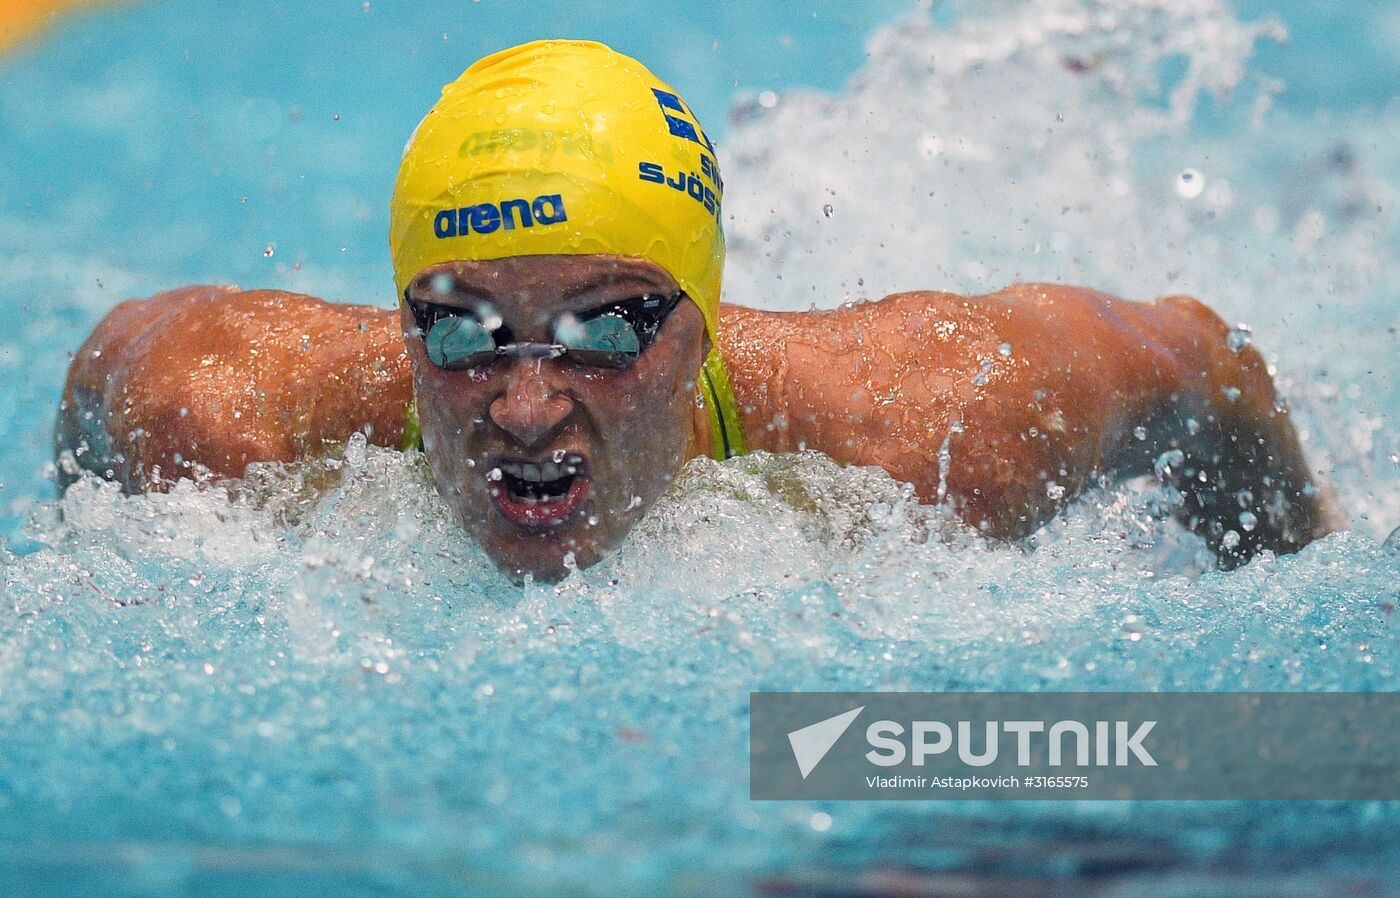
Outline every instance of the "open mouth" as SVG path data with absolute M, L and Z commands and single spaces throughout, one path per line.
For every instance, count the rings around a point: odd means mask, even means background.
M 587 495 L 589 485 L 586 457 L 576 453 L 556 452 L 551 458 L 541 461 L 501 458 L 487 471 L 488 490 L 495 506 L 507 519 L 521 526 L 536 528 L 554 526 L 563 522 L 582 505 Z

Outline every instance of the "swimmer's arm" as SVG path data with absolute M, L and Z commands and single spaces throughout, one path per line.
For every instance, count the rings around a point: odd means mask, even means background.
M 188 287 L 116 306 L 78 349 L 70 368 L 54 437 L 61 484 L 73 481 L 80 467 L 121 483 L 130 492 L 159 489 L 202 468 L 214 476 L 238 477 L 254 462 L 287 462 L 335 449 L 357 430 L 367 432 L 374 444 L 398 445 L 411 385 L 396 312 L 330 303 L 301 295 L 220 287 Z
M 1141 431 L 1108 447 L 1104 467 L 1121 478 L 1151 473 L 1180 490 L 1184 504 L 1176 517 L 1204 538 L 1224 567 L 1233 567 L 1262 550 L 1284 553 L 1295 552 L 1317 538 L 1346 526 L 1346 519 L 1334 492 L 1312 475 L 1285 403 L 1278 397 L 1264 358 L 1247 340 L 1231 336 L 1231 328 L 1204 304 L 1187 296 L 1170 296 L 1149 304 L 1125 303 L 1141 320 L 1137 332 L 1152 335 L 1168 348 L 1178 365 L 1170 393 L 1158 398 Z
M 1026 536 L 1099 477 L 1122 478 L 1150 472 L 1161 453 L 1179 447 L 1185 463 L 1173 473 L 1186 496 L 1181 518 L 1204 535 L 1226 564 L 1264 548 L 1292 552 L 1330 528 L 1286 413 L 1275 409 L 1273 388 L 1257 352 L 1230 352 L 1224 323 L 1198 303 L 1181 297 L 1136 304 L 1087 290 L 1049 285 L 1023 285 L 981 298 L 929 292 L 903 294 L 830 312 L 781 314 L 725 307 L 724 346 L 751 446 L 776 451 L 815 448 L 846 464 L 879 465 L 913 486 L 923 501 L 948 501 L 964 521 L 997 538 Z M 1249 509 L 1259 519 L 1253 531 L 1240 531 L 1239 513 Z M 1241 540 L 1233 549 L 1221 544 L 1232 523 Z M 1237 506 L 1242 490 L 1248 509 Z

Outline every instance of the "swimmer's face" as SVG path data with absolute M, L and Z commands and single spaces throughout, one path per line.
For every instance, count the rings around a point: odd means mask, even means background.
M 703 317 L 693 302 L 683 299 L 664 320 L 653 341 L 626 369 L 589 367 L 566 355 L 556 358 L 499 358 L 476 367 L 449 370 L 431 362 L 411 307 L 405 305 L 402 314 L 426 453 L 439 490 L 463 525 L 501 569 L 517 579 L 528 573 L 547 580 L 564 576 L 568 553 L 584 568 L 618 543 L 666 488 L 696 445 L 695 383 L 707 348 Z M 651 263 L 616 256 L 524 256 L 490 262 L 448 262 L 422 271 L 407 290 L 412 299 L 463 310 L 509 332 L 510 343 L 555 343 L 557 322 L 563 314 L 586 319 L 591 310 L 645 294 L 672 295 L 678 288 L 668 273 Z

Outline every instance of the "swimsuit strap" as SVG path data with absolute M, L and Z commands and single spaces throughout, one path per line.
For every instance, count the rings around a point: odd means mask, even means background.
M 423 446 L 420 421 L 419 417 L 416 396 L 410 400 L 406 410 L 400 449 L 405 452 L 415 451 L 423 451 Z
M 700 393 L 710 414 L 712 441 L 711 456 L 719 461 L 745 454 L 747 449 L 735 396 L 722 358 L 717 350 L 712 348 L 702 368 Z M 422 450 L 421 426 L 415 396 L 406 409 L 401 446 L 402 451 Z
M 722 357 L 716 348 L 711 348 L 701 371 L 702 386 L 701 394 L 710 413 L 712 443 L 711 456 L 717 460 L 724 460 L 746 454 L 747 448 L 736 399 Z

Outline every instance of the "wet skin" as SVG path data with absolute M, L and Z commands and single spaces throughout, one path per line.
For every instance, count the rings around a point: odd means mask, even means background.
M 1314 485 L 1286 411 L 1278 403 L 1264 361 L 1253 348 L 1230 349 L 1227 326 L 1202 304 L 1183 296 L 1132 303 L 1082 288 L 1020 284 L 986 297 L 919 291 L 824 312 L 776 313 L 725 305 L 721 310 L 721 343 L 751 448 L 777 452 L 816 449 L 845 464 L 878 465 L 914 487 L 923 501 L 949 501 L 966 523 L 998 539 L 1027 535 L 1095 480 L 1151 473 L 1163 452 L 1181 451 L 1164 475 L 1184 492 L 1179 518 L 1201 533 L 1228 567 L 1262 550 L 1293 551 L 1344 522 Z M 411 389 L 419 396 L 425 447 L 439 489 L 465 528 L 506 572 L 552 578 L 564 574 L 566 553 L 585 566 L 617 544 L 671 482 L 682 463 L 709 445 L 709 414 L 694 404 L 694 381 L 707 348 L 702 319 L 694 304 L 682 301 L 632 369 L 590 370 L 567 359 L 501 360 L 483 370 L 447 371 L 430 364 L 410 313 L 339 305 L 293 294 L 193 286 L 114 308 L 78 351 L 70 370 L 55 440 L 65 481 L 81 466 L 136 491 L 161 487 L 200 464 L 216 476 L 238 477 L 251 462 L 292 460 L 333 449 L 359 429 L 380 445 L 397 446 Z M 441 266 L 454 285 L 442 304 L 490 302 L 519 341 L 549 342 L 554 315 L 675 286 L 669 275 L 650 263 L 605 256 L 541 256 Z M 558 452 L 582 474 L 563 507 L 531 508 L 502 492 L 491 471 L 553 461 Z M 1241 524 L 1242 511 L 1259 519 L 1252 531 Z
M 502 359 L 479 368 L 449 371 L 430 363 L 407 304 L 400 313 L 422 424 L 423 443 L 438 489 L 466 528 L 505 572 L 555 578 L 564 575 L 566 554 L 585 567 L 619 542 L 663 492 L 685 460 L 695 455 L 704 433 L 696 434 L 696 379 L 708 345 L 699 308 L 687 300 L 675 308 L 637 362 L 624 370 L 590 367 L 569 359 Z M 487 303 L 519 342 L 553 343 L 551 325 L 561 313 L 577 313 L 647 293 L 669 295 L 678 289 L 672 277 L 654 265 L 626 260 L 566 256 L 545 267 L 515 258 L 493 263 L 454 263 L 427 269 L 409 286 L 410 295 L 469 310 Z M 554 463 L 573 473 L 565 496 L 554 502 L 530 503 L 512 499 L 511 479 L 501 469 Z M 435 282 L 451 289 L 433 291 Z

